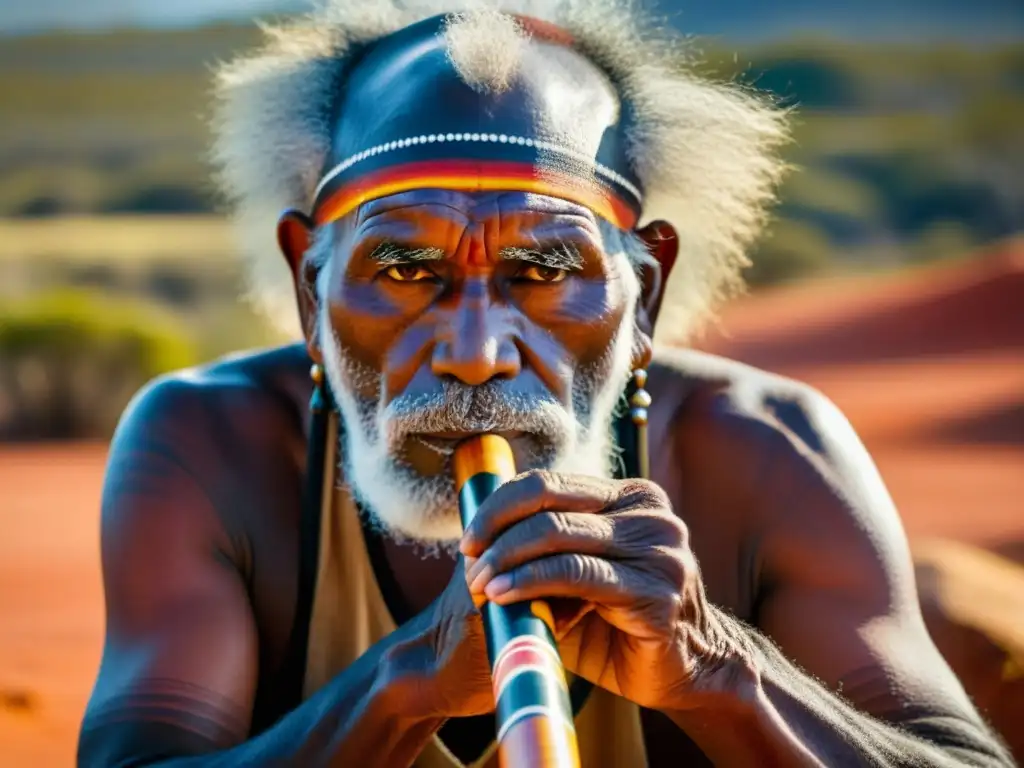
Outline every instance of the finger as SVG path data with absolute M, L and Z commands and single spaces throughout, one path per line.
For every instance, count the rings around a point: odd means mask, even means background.
M 503 605 L 534 599 L 555 598 L 575 598 L 607 606 L 621 605 L 636 597 L 629 594 L 627 582 L 633 581 L 622 566 L 601 557 L 575 553 L 555 555 L 534 560 L 493 578 L 486 587 L 485 593 L 488 599 Z
M 615 481 L 596 477 L 555 474 L 544 471 L 533 471 L 517 477 L 500 487 L 484 501 L 463 537 L 460 548 L 463 553 L 478 558 L 501 532 L 517 522 L 541 511 L 598 512 L 610 505 L 617 497 L 617 487 Z
M 470 582 L 469 575 L 474 569 L 477 562 L 477 558 L 460 557 L 464 562 L 463 570 L 467 577 L 467 586 Z M 479 610 L 486 602 L 486 597 L 482 590 L 478 592 L 469 592 L 475 607 Z
M 668 509 L 628 509 L 624 511 L 605 515 L 614 521 L 616 543 L 623 557 L 639 557 L 645 560 L 649 558 L 652 547 L 659 547 L 689 549 L 689 532 L 684 522 Z
M 598 555 L 611 558 L 619 554 L 615 539 L 615 521 L 610 517 L 590 514 L 555 512 L 541 512 L 516 523 L 502 532 L 467 571 L 467 580 L 473 593 L 483 592 L 488 582 L 496 576 L 535 559 L 559 553 L 574 553 Z

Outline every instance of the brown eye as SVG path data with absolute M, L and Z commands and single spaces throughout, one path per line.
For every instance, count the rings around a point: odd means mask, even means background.
M 407 263 L 394 265 L 385 270 L 385 274 L 390 278 L 399 282 L 413 282 L 433 279 L 435 277 L 434 273 L 427 269 L 415 264 Z
M 533 282 L 556 283 L 565 279 L 567 275 L 567 271 L 554 267 L 542 265 L 530 265 L 525 267 L 518 273 L 519 278 Z

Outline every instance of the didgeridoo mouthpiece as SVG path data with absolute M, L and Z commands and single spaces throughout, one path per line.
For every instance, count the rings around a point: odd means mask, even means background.
M 516 475 L 514 458 L 509 442 L 499 435 L 489 434 L 482 434 L 468 439 L 456 446 L 453 457 L 453 467 L 456 483 L 456 491 L 460 492 L 467 481 L 475 475 L 486 474 L 494 476 L 502 483 L 506 482 Z

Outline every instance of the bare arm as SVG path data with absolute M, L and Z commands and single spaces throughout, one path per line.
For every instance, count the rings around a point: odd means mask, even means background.
M 839 411 L 817 394 L 783 397 L 755 413 L 732 408 L 725 418 L 750 422 L 750 436 L 762 463 L 758 493 L 772 506 L 763 529 L 759 632 L 715 611 L 724 629 L 746 652 L 748 662 L 723 679 L 731 681 L 720 707 L 671 715 L 717 764 L 739 764 L 760 754 L 759 764 L 911 766 L 1013 766 L 1011 758 L 981 720 L 926 631 L 918 605 L 910 556 L 899 517 L 868 454 Z
M 214 502 L 224 489 L 212 489 L 203 472 L 217 465 L 216 442 L 203 437 L 224 426 L 210 422 L 209 393 L 193 382 L 165 381 L 142 395 L 126 416 L 112 446 L 103 499 L 102 549 L 107 611 L 107 635 L 100 672 L 82 726 L 77 763 L 82 766 L 352 764 L 383 759 L 389 765 L 409 764 L 443 721 L 417 705 L 417 695 L 433 669 L 426 620 L 416 619 L 377 645 L 321 691 L 260 737 L 247 741 L 258 672 L 258 638 L 240 563 L 239 532 L 224 524 L 228 516 Z

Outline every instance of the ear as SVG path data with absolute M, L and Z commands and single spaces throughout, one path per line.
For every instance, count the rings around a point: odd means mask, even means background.
M 678 236 L 673 226 L 667 222 L 659 220 L 650 223 L 635 233 L 646 245 L 654 260 L 654 264 L 644 266 L 641 272 L 641 294 L 638 318 L 642 330 L 651 336 L 658 317 L 665 289 L 678 254 Z
M 298 210 L 288 209 L 279 217 L 277 228 L 278 244 L 292 274 L 298 309 L 302 326 L 311 356 L 318 362 L 319 351 L 317 347 L 316 337 L 318 310 L 318 298 L 316 288 L 317 268 L 303 260 L 312 243 L 315 225 L 308 216 Z
M 294 279 L 297 275 L 304 255 L 311 245 L 314 227 L 313 221 L 306 214 L 294 209 L 290 209 L 283 212 L 278 220 L 277 233 L 279 247 L 291 270 Z

